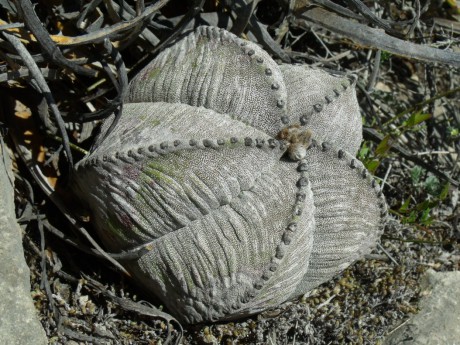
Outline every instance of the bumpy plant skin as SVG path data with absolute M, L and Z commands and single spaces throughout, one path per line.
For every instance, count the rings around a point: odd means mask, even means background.
M 355 156 L 361 141 L 361 122 L 354 89 L 354 79 L 336 76 L 304 66 L 278 65 L 256 45 L 242 40 L 227 32 L 211 27 L 200 27 L 155 58 L 132 82 L 124 112 L 117 126 L 103 141 L 99 140 L 90 154 L 78 164 L 74 177 L 76 194 L 89 205 L 98 235 L 112 251 L 130 250 L 140 246 L 139 257 L 126 264 L 140 284 L 161 299 L 173 315 L 187 323 L 232 319 L 256 313 L 301 295 L 335 275 L 371 249 L 380 236 L 386 214 L 386 204 L 378 185 Z M 102 127 L 101 139 L 111 124 L 108 120 Z

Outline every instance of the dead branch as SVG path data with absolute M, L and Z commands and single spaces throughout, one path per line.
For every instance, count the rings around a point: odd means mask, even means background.
M 396 55 L 432 63 L 440 63 L 450 65 L 454 67 L 460 67 L 460 54 L 450 51 L 438 49 L 423 45 L 413 43 L 390 36 L 381 29 L 377 29 L 358 23 L 352 21 L 331 13 L 321 8 L 312 8 L 291 19 L 291 24 L 300 28 L 308 29 L 314 24 L 341 35 L 364 47 L 386 51 Z

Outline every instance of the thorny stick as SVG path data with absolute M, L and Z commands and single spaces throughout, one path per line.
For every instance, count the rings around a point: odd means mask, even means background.
M 80 66 L 64 57 L 62 53 L 51 39 L 48 32 L 45 29 L 34 11 L 34 7 L 30 1 L 31 0 L 19 0 L 17 3 L 18 8 L 23 16 L 26 24 L 35 36 L 41 47 L 44 51 L 51 59 L 57 65 L 66 67 L 76 73 L 94 77 L 97 73 L 90 69 Z
M 67 36 L 51 35 L 51 39 L 59 46 L 73 46 L 82 45 L 90 43 L 98 43 L 104 40 L 113 38 L 125 31 L 134 27 L 140 22 L 148 19 L 156 12 L 169 2 L 169 0 L 160 0 L 156 3 L 146 8 L 142 15 L 136 17 L 131 20 L 115 24 L 109 27 L 98 30 L 84 35 L 72 37 Z M 37 41 L 36 37 L 27 33 L 22 32 L 15 28 L 7 30 L 10 32 L 19 32 L 29 37 L 33 41 Z M 7 24 L 7 23 L 0 19 L 0 25 Z
M 25 65 L 26 65 L 34 79 L 38 87 L 45 98 L 58 126 L 63 142 L 64 149 L 66 153 L 70 171 L 73 166 L 73 159 L 69 143 L 69 138 L 65 129 L 65 125 L 51 91 L 40 70 L 27 50 L 20 40 L 13 35 L 8 34 L 4 31 L 3 35 L 14 47 L 23 59 Z

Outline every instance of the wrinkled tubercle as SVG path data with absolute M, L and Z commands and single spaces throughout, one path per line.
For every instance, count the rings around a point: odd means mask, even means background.
M 340 101 L 340 97 L 350 88 L 356 88 L 357 76 L 354 74 L 348 74 L 344 76 L 339 74 L 335 75 L 333 73 L 329 73 L 336 77 L 340 77 L 341 81 L 333 86 L 328 91 L 327 89 L 326 94 L 323 99 L 312 105 L 305 111 L 309 114 L 321 113 L 323 111 L 334 102 Z M 303 126 L 308 126 L 308 116 L 303 115 L 296 118 L 296 121 L 289 121 L 286 125 L 290 125 L 298 123 Z M 293 65 L 308 69 L 315 69 L 306 65 Z M 285 68 L 289 68 L 290 65 L 282 64 L 281 69 Z
M 292 264 L 292 260 L 306 259 L 299 262 L 308 271 L 309 258 L 309 254 L 304 254 L 310 252 L 314 241 L 309 241 L 309 246 L 302 248 L 304 257 L 299 256 L 295 257 L 296 253 L 292 253 L 289 249 L 297 244 L 294 240 L 300 235 L 300 232 L 306 232 L 307 237 L 313 236 L 315 226 L 313 196 L 310 183 L 305 168 L 306 160 L 301 160 L 295 166 L 298 173 L 299 177 L 296 183 L 297 191 L 294 197 L 294 202 L 291 215 L 287 222 L 287 224 L 269 264 L 265 269 L 259 280 L 254 283 L 252 292 L 251 290 L 241 299 L 241 303 L 231 307 L 234 309 L 230 316 L 222 316 L 221 319 L 226 320 L 230 320 L 258 313 L 271 307 L 275 307 L 297 296 L 295 292 L 287 293 L 281 298 L 275 299 L 271 298 L 275 290 L 281 288 L 285 291 L 294 290 L 296 286 L 286 286 L 280 287 L 279 282 L 273 286 L 270 286 L 271 280 L 277 274 L 279 270 L 287 270 L 286 264 Z M 302 222 L 302 217 L 307 217 Z M 301 282 L 297 280 L 297 285 Z
M 116 172 L 116 176 L 120 176 L 124 173 L 122 166 L 137 166 L 148 160 L 154 160 L 159 157 L 181 151 L 200 150 L 218 150 L 224 148 L 238 149 L 240 148 L 261 150 L 273 153 L 275 161 L 285 154 L 288 146 L 283 142 L 273 139 L 269 139 L 245 137 L 242 138 L 234 137 L 229 138 L 209 139 L 188 139 L 182 140 L 166 141 L 156 144 L 140 146 L 136 149 L 132 148 L 128 150 L 121 150 L 108 154 L 101 154 L 97 151 L 90 154 L 75 165 L 75 173 L 72 178 L 74 179 L 75 183 L 73 188 L 77 195 L 84 196 L 91 195 L 92 191 L 85 188 L 90 188 L 86 181 L 87 175 L 96 173 L 101 174 L 105 171 L 111 171 Z M 148 244 L 143 245 L 142 242 L 145 241 L 151 242 L 151 238 L 139 239 L 136 242 L 130 241 L 132 247 L 138 246 L 147 248 Z M 125 245 L 120 247 L 119 241 L 113 240 L 110 246 L 112 251 L 121 249 L 128 250 Z M 96 227 L 99 229 L 104 228 L 106 224 L 103 222 Z M 133 183 L 128 177 L 127 181 Z M 123 242 L 127 242 L 125 236 Z M 105 237 L 102 233 L 100 237 Z
M 314 116 L 321 116 L 324 112 L 324 111 L 337 102 L 340 102 L 342 96 L 343 96 L 352 89 L 356 88 L 357 78 L 356 74 L 349 74 L 345 75 L 321 70 L 321 71 L 335 77 L 340 78 L 336 83 L 332 84 L 330 88 L 326 91 L 326 95 L 322 99 L 311 105 L 306 109 L 303 112 L 300 116 L 294 116 L 293 114 L 289 114 L 288 121 L 284 122 L 284 128 L 290 126 L 298 124 L 307 130 L 309 127 L 309 120 Z M 281 64 L 280 68 L 285 78 L 286 78 L 285 73 L 290 66 L 300 67 L 307 70 L 315 70 L 315 68 L 305 65 L 299 65 Z M 349 152 L 356 153 L 360 145 L 354 145 L 356 146 Z M 340 142 L 341 138 L 336 138 L 335 142 L 336 144 Z M 362 140 L 362 133 L 358 141 L 360 144 Z M 357 116 L 359 116 L 358 112 Z
M 357 181 L 361 180 L 364 185 L 367 185 L 370 191 L 374 195 L 379 211 L 379 218 L 377 222 L 377 229 L 368 229 L 369 236 L 365 238 L 365 241 L 360 243 L 359 250 L 353 253 L 351 261 L 345 266 L 338 268 L 334 275 L 339 273 L 358 259 L 364 255 L 369 253 L 374 247 L 378 239 L 382 234 L 388 218 L 388 207 L 382 189 L 379 184 L 369 171 L 364 167 L 363 163 L 351 154 L 346 151 L 335 146 L 327 142 L 318 142 L 314 139 L 308 150 L 317 150 L 327 160 L 333 159 L 339 161 L 343 169 L 354 171 L 356 175 Z M 331 279 L 334 276 L 329 276 L 317 282 L 304 281 L 306 288 L 305 290 L 299 290 L 298 293 L 302 294 Z M 306 176 L 308 179 L 308 163 L 306 162 L 298 166 L 306 172 Z M 316 236 L 315 232 L 313 242 L 313 246 L 317 245 Z M 314 199 L 315 209 L 318 210 L 315 198 Z M 313 253 L 309 260 L 315 260 Z
M 264 98 L 265 107 L 270 110 L 271 118 L 262 122 L 256 120 L 260 114 L 243 112 L 234 116 L 237 120 L 248 123 L 274 137 L 289 120 L 287 116 L 287 93 L 282 74 L 276 62 L 261 48 L 255 43 L 241 39 L 233 34 L 222 29 L 210 26 L 199 26 L 195 31 L 179 40 L 173 45 L 162 52 L 131 81 L 129 87 L 130 91 L 126 100 L 129 103 L 153 101 L 149 94 L 145 94 L 145 86 L 151 78 L 152 70 L 160 68 L 168 63 L 171 58 L 180 55 L 184 55 L 184 51 L 194 50 L 198 41 L 203 39 L 208 40 L 206 44 L 210 46 L 210 50 L 232 44 L 240 54 L 234 54 L 242 59 L 250 61 L 256 68 L 251 70 L 251 73 L 257 73 L 264 77 L 266 83 L 250 91 L 256 93 L 256 99 Z M 222 109 L 216 109 L 203 104 L 194 104 L 183 102 L 195 106 L 202 106 L 220 113 L 227 113 Z M 235 78 L 247 78 L 247 75 L 236 75 Z M 228 90 L 228 94 L 232 94 L 232 90 Z M 190 81 L 184 80 L 184 84 Z M 222 107 L 226 109 L 228 105 Z
M 380 233 L 376 234 L 376 237 L 379 237 L 387 220 L 388 212 L 388 206 L 381 187 L 377 181 L 365 167 L 363 163 L 352 154 L 342 149 L 339 149 L 331 144 L 324 142 L 313 141 L 310 150 L 315 148 L 329 155 L 329 158 L 337 159 L 343 163 L 344 169 L 350 169 L 356 172 L 356 173 L 369 187 L 375 194 L 377 198 L 380 211 L 380 218 L 379 225 Z

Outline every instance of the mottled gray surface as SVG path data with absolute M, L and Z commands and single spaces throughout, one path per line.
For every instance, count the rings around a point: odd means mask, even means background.
M 208 108 L 222 114 L 227 114 L 241 121 L 247 122 L 273 136 L 278 132 L 281 117 L 286 115 L 287 94 L 282 74 L 278 66 L 269 55 L 254 43 L 242 40 L 228 32 L 211 27 L 202 26 L 170 48 L 165 50 L 138 74 L 130 84 L 130 93 L 127 102 L 156 102 L 181 103 Z
M 312 68 L 306 65 L 288 65 L 284 64 L 280 66 L 287 87 L 288 97 L 288 114 L 292 123 L 307 124 L 315 135 L 317 140 L 334 143 L 350 153 L 358 152 L 362 139 L 362 131 L 361 118 L 355 90 L 356 79 L 352 77 L 335 76 L 323 70 Z M 330 124 L 342 124 L 338 127 Z
M 305 293 L 335 275 L 371 249 L 382 232 L 386 211 L 386 204 L 378 185 L 354 156 L 360 144 L 362 127 L 352 79 L 333 76 L 318 71 L 284 65 L 282 69 L 259 47 L 220 29 L 201 27 L 156 57 L 130 84 L 130 94 L 117 127 L 101 142 L 111 122 L 106 122 L 92 152 L 76 166 L 75 191 L 92 212 L 92 220 L 105 244 L 113 251 L 127 250 L 148 244 L 140 253 L 139 259 L 126 264 L 141 285 L 161 298 L 172 314 L 185 323 L 231 319 L 262 311 Z M 299 145 L 305 148 L 296 161 L 290 159 L 286 152 Z M 311 126 L 313 130 L 313 142 L 305 134 Z M 278 137 L 278 133 L 286 131 L 297 134 Z M 289 73 L 291 67 L 300 80 Z
M 436 272 L 430 269 L 427 273 L 423 286 L 423 293 L 425 296 L 420 303 L 420 312 L 413 317 L 385 339 L 384 345 L 456 345 L 460 344 L 460 271 L 448 272 Z
M 14 209 L 13 174 L 11 168 L 11 163 L 3 141 L 0 136 L 0 263 L 0 344 L 5 345 L 48 344 L 46 336 L 37 317 L 30 293 L 29 269 L 26 264 L 23 251 L 21 231 L 16 221 Z

